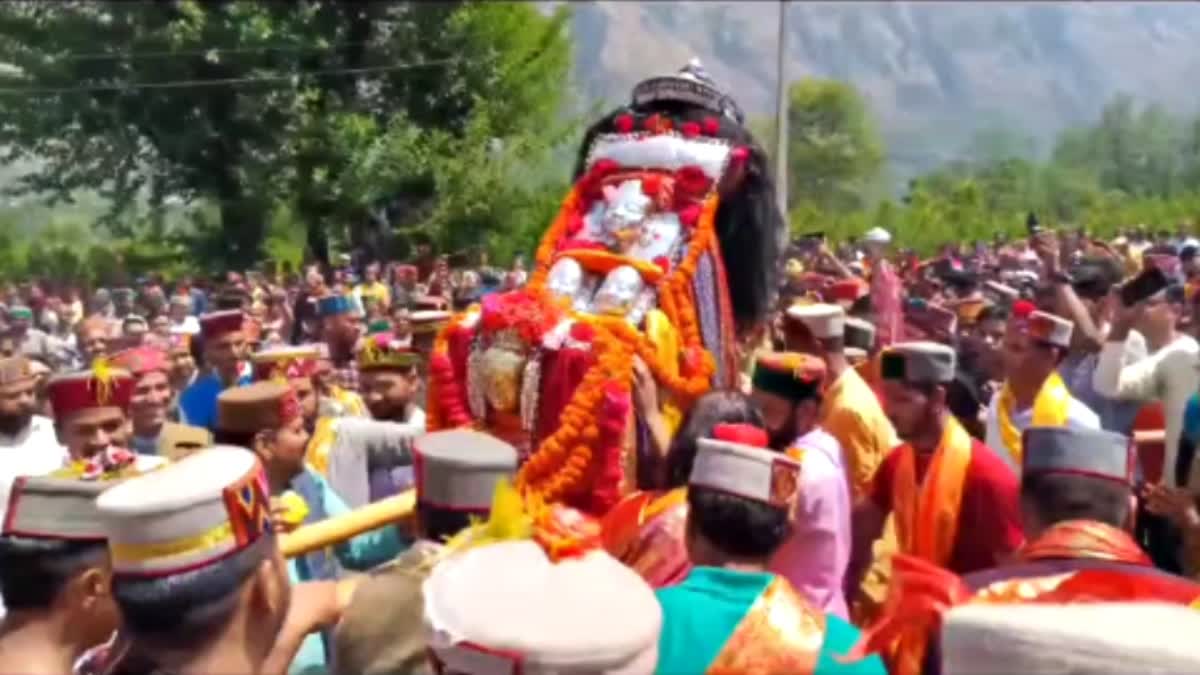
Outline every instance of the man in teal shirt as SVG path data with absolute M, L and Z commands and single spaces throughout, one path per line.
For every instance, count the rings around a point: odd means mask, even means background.
M 842 663 L 838 657 L 848 653 L 859 638 L 859 631 L 845 621 L 811 606 L 784 578 L 767 571 L 769 560 L 788 535 L 789 514 L 799 489 L 799 464 L 785 455 L 767 450 L 767 432 L 749 425 L 717 425 L 710 439 L 701 439 L 689 483 L 686 543 L 694 568 L 681 584 L 656 591 L 664 613 L 657 672 L 661 675 L 752 672 L 774 675 L 886 675 L 885 666 L 877 656 L 853 663 Z
M 288 384 L 270 381 L 227 390 L 218 397 L 215 435 L 218 442 L 250 448 L 258 455 L 267 476 L 272 500 L 273 520 L 280 529 L 286 531 L 303 524 L 310 524 L 348 512 L 350 508 L 319 474 L 307 467 L 304 461 L 309 437 L 299 401 L 294 390 Z M 353 570 L 365 570 L 393 558 L 404 549 L 395 527 L 388 526 L 365 533 L 327 549 L 321 549 L 287 560 L 291 583 L 337 579 L 340 566 Z M 321 675 L 330 671 L 328 655 L 333 652 L 329 633 L 310 634 L 302 644 L 289 669 L 290 675 Z M 288 492 L 295 493 L 288 499 L 279 499 Z

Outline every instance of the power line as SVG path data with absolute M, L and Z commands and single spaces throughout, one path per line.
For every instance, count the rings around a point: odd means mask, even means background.
M 70 87 L 22 87 L 0 88 L 0 95 L 47 95 L 88 92 L 191 88 L 259 83 L 290 82 L 302 76 L 348 75 L 416 69 L 459 62 L 459 58 L 449 58 L 418 63 L 354 68 L 302 71 L 287 75 L 256 77 L 209 79 L 201 80 L 187 80 L 101 85 L 82 85 Z
M 204 49 L 152 51 L 120 53 L 108 52 L 68 52 L 46 57 L 52 60 L 75 61 L 139 59 L 166 58 L 188 56 L 203 56 L 213 53 L 220 54 L 247 54 L 277 52 L 311 52 L 330 51 L 346 47 L 370 46 L 371 42 L 346 42 L 322 46 L 312 45 L 286 45 L 255 47 L 212 47 Z

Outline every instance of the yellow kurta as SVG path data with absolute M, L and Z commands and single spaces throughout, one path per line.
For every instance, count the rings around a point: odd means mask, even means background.
M 822 407 L 820 426 L 836 438 L 843 450 L 847 473 L 854 501 L 856 502 L 869 494 L 875 471 L 889 452 L 898 445 L 899 441 L 874 392 L 854 369 L 848 369 L 827 389 Z

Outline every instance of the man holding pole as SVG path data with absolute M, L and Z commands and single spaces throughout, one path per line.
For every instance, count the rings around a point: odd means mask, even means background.
M 270 492 L 273 522 L 278 530 L 285 531 L 349 512 L 349 508 L 321 477 L 305 465 L 304 458 L 309 436 L 296 392 L 287 385 L 275 382 L 260 382 L 243 387 L 226 390 L 218 399 L 216 425 L 217 442 L 250 448 L 258 457 L 264 468 Z M 288 574 L 292 582 L 336 579 L 339 573 L 337 562 L 350 569 L 365 569 L 397 555 L 402 547 L 395 528 L 385 527 L 364 533 L 326 549 L 318 549 L 288 561 Z M 291 673 L 310 673 L 326 664 L 330 648 L 329 636 L 314 634 L 305 639 L 291 667 Z

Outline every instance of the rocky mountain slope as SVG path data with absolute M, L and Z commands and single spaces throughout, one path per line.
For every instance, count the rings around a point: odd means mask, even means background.
M 1191 78 L 1200 66 L 1200 5 L 1191 3 L 1109 2 L 790 2 L 787 11 L 789 76 L 794 80 L 808 75 L 848 80 L 865 94 L 886 138 L 893 170 L 907 175 L 961 154 L 969 139 L 979 130 L 1005 128 L 1031 136 L 1044 151 L 1060 129 L 1094 120 L 1107 99 L 1121 91 L 1181 114 L 1193 114 L 1197 107 Z M 650 73 L 674 70 L 692 56 L 698 56 L 716 79 L 732 89 L 751 114 L 768 115 L 774 110 L 778 8 L 776 2 L 576 2 L 572 29 L 577 43 L 577 82 L 588 99 L 623 101 L 631 85 Z

